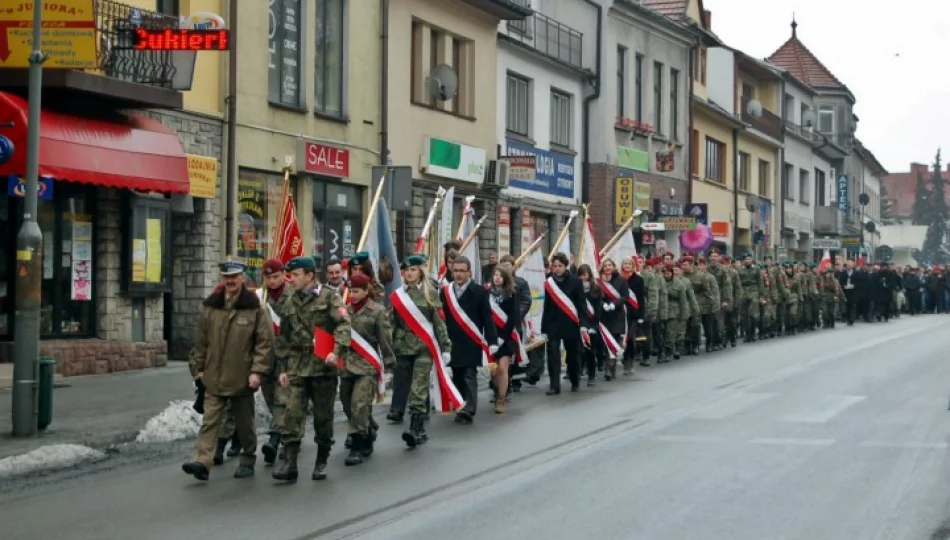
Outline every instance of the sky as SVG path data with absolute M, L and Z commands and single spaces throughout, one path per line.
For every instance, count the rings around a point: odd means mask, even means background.
M 943 146 L 944 168 L 950 156 L 950 0 L 863 1 L 859 0 L 703 0 L 704 8 L 712 12 L 712 30 L 728 45 L 757 58 L 768 57 L 790 37 L 793 12 L 798 23 L 797 37 L 856 96 L 855 114 L 859 117 L 857 136 L 889 172 L 906 172 L 911 162 L 932 163 L 937 148 Z

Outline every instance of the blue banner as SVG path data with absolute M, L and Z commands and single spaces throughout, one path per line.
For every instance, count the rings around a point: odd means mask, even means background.
M 10 175 L 8 178 L 8 195 L 21 198 L 25 197 L 26 191 L 26 184 L 24 179 L 16 175 Z M 53 178 L 45 177 L 40 177 L 38 184 L 38 199 L 48 201 L 53 199 L 53 188 L 54 182 Z
M 574 156 L 559 153 L 533 147 L 517 141 L 508 139 L 506 143 L 506 156 L 536 156 L 536 177 L 533 182 L 520 180 L 511 180 L 509 186 L 515 188 L 571 199 L 575 199 L 575 173 Z
M 845 174 L 841 174 L 837 179 L 837 201 L 838 209 L 847 215 L 849 212 L 849 187 L 848 176 Z

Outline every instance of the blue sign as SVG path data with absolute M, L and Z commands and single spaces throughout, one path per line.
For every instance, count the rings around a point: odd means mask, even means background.
M 849 211 L 849 187 L 848 176 L 845 174 L 841 174 L 837 179 L 837 204 L 839 210 L 847 214 Z
M 0 135 L 0 165 L 4 165 L 10 161 L 14 155 L 15 147 L 12 140 L 5 136 Z
M 25 197 L 26 193 L 26 185 L 25 180 L 18 176 L 11 174 L 8 178 L 8 196 Z M 48 201 L 53 199 L 53 188 L 54 182 L 53 178 L 45 177 L 40 177 L 38 184 L 38 199 Z
M 686 203 L 684 207 L 683 215 L 690 217 L 694 217 L 696 219 L 696 223 L 700 223 L 704 225 L 708 225 L 708 203 Z
M 575 199 L 575 160 L 573 156 L 536 148 L 510 139 L 505 142 L 507 146 L 506 155 L 511 156 L 534 156 L 536 160 L 536 177 L 534 181 L 516 180 L 511 180 L 509 186 L 515 188 L 537 192 L 571 199 Z

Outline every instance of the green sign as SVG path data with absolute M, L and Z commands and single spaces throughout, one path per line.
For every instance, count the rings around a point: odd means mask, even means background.
M 431 175 L 479 184 L 483 183 L 487 160 L 487 152 L 482 149 L 428 136 L 426 143 L 424 161 L 424 172 Z
M 645 172 L 650 172 L 649 163 L 649 153 L 629 147 L 617 146 L 617 163 L 619 167 Z

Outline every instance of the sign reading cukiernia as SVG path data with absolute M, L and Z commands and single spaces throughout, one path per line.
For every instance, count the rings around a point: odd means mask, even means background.
M 80 69 L 95 69 L 97 64 L 95 14 L 92 0 L 55 0 L 43 2 L 41 45 L 41 51 L 49 56 L 43 68 Z M 25 68 L 29 66 L 29 57 L 33 48 L 33 3 L 24 1 L 4 1 L 0 4 L 0 68 Z

